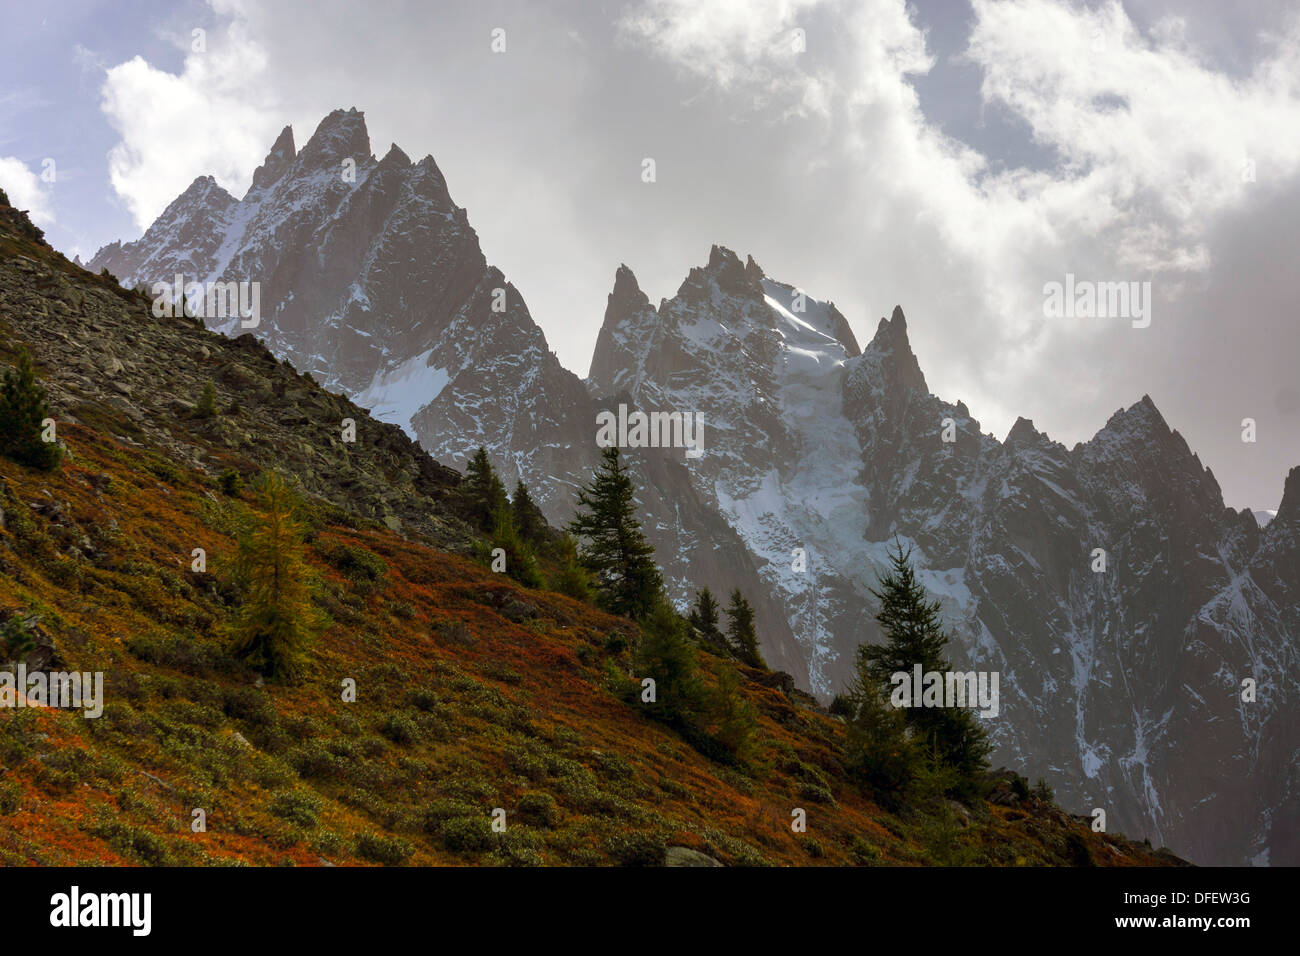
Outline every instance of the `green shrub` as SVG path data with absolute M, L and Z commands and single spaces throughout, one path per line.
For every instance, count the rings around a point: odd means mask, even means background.
M 387 866 L 395 866 L 403 864 L 414 852 L 413 846 L 408 842 L 399 838 L 373 834 L 363 834 L 357 842 L 357 853 L 365 859 Z
M 546 863 L 539 851 L 543 845 L 537 834 L 519 830 L 512 830 L 501 835 L 492 854 L 492 861 L 510 866 L 542 866 Z
M 316 828 L 318 815 L 323 805 L 322 800 L 313 792 L 301 789 L 288 791 L 277 795 L 273 800 L 270 806 L 271 813 L 304 829 L 309 830 Z
M 323 831 L 315 836 L 310 844 L 313 851 L 321 855 L 338 853 L 342 847 L 343 841 L 339 834 L 332 831 Z
M 435 693 L 426 689 L 418 689 L 411 692 L 408 696 L 408 700 L 411 705 L 417 709 L 426 713 L 434 711 L 439 704 L 439 699 Z
M 535 754 L 521 747 L 509 747 L 505 754 L 508 766 L 514 771 L 529 779 L 536 781 L 541 780 L 546 776 L 547 770 L 545 761 Z
M 425 831 L 432 835 L 440 835 L 444 824 L 449 820 L 460 817 L 471 817 L 479 814 L 479 809 L 472 804 L 458 800 L 445 798 L 441 798 L 434 801 L 427 806 L 424 813 L 423 824 Z
M 409 744 L 418 738 L 419 733 L 416 723 L 410 717 L 403 714 L 389 714 L 381 726 L 382 734 L 395 744 L 404 745 Z
M 214 387 L 210 381 L 204 385 L 201 395 L 193 413 L 196 418 L 210 418 L 216 416 L 216 396 Z
M 318 545 L 317 550 L 334 568 L 365 590 L 378 585 L 387 573 L 387 564 L 378 556 L 363 548 L 341 543 Z
M 541 792 L 528 792 L 521 796 L 518 807 L 518 817 L 521 823 L 542 828 L 553 828 L 559 823 L 559 811 L 554 797 L 547 793 Z
M 1085 837 L 1077 832 L 1069 832 L 1065 839 L 1066 854 L 1073 866 L 1084 867 L 1093 867 L 1097 865 L 1091 849 Z
M 229 497 L 238 497 L 243 489 L 244 483 L 241 474 L 233 468 L 227 467 L 219 474 L 218 483 L 221 492 Z
M 23 619 L 16 615 L 8 620 L 0 629 L 0 659 L 17 661 L 36 646 L 34 638 Z
M 305 779 L 325 780 L 342 774 L 342 762 L 319 741 L 310 741 L 288 754 L 288 761 L 298 774 Z
M 483 815 L 454 817 L 444 820 L 439 829 L 439 833 L 444 847 L 449 851 L 463 853 L 472 853 L 483 852 L 491 847 L 493 834 L 489 820 Z
M 15 783 L 7 781 L 0 784 L 0 816 L 9 815 L 16 813 L 21 804 L 22 791 Z
M 127 649 L 134 656 L 147 663 L 174 668 L 190 675 L 201 676 L 222 672 L 230 672 L 236 669 L 232 659 L 221 647 L 184 637 L 140 635 L 127 640 Z
M 1028 799 L 1030 795 L 1030 787 L 1027 779 L 1015 773 L 1011 784 L 1011 788 L 1014 794 L 1022 800 Z
M 635 773 L 633 766 L 619 754 L 608 752 L 601 752 L 595 757 L 597 767 L 604 776 L 614 779 L 627 779 L 633 777 Z
M 880 863 L 883 857 L 878 848 L 859 837 L 855 837 L 849 849 L 850 856 L 860 865 L 868 866 Z
M 43 440 L 46 433 L 44 422 L 51 417 L 44 388 L 38 382 L 30 355 L 23 348 L 19 353 L 16 367 L 6 372 L 0 383 L 0 453 L 18 463 L 44 471 L 50 471 L 57 468 L 62 458 L 62 451 L 56 442 Z
M 174 486 L 179 484 L 182 479 L 182 473 L 176 464 L 166 459 L 151 456 L 144 461 L 145 470 L 161 481 Z
M 167 843 L 154 833 L 140 828 L 133 827 L 118 820 L 99 817 L 90 825 L 89 832 L 94 836 L 103 840 L 121 853 L 148 865 L 159 866 L 171 864 L 171 856 Z
M 613 836 L 606 843 L 606 852 L 622 866 L 659 866 L 663 864 L 666 853 L 666 843 L 661 837 L 650 833 L 626 833 Z
M 799 792 L 799 796 L 803 799 L 811 802 L 835 805 L 835 801 L 832 794 L 827 788 L 814 783 L 806 782 L 800 785 Z

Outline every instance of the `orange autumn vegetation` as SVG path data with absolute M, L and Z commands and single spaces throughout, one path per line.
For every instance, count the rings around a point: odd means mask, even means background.
M 727 864 L 832 865 L 979 863 L 1026 865 L 1078 862 L 1080 854 L 1100 864 L 1141 865 L 1160 861 L 1147 847 L 1098 833 L 1047 804 L 896 815 L 884 812 L 847 781 L 839 761 L 844 726 L 830 715 L 757 682 L 763 674 L 743 668 L 741 691 L 760 711 L 756 756 L 743 768 L 718 765 L 612 692 L 610 675 L 627 675 L 635 625 L 554 593 L 526 589 L 471 562 L 309 503 L 307 559 L 316 576 L 316 602 L 330 621 L 310 647 L 300 683 L 261 685 L 230 656 L 221 638 L 239 603 L 228 574 L 234 555 L 234 502 L 213 481 L 82 425 L 66 424 L 59 434 L 71 452 L 60 471 L 44 475 L 0 459 L 0 616 L 36 613 L 62 668 L 105 672 L 105 710 L 97 721 L 66 711 L 0 708 L 0 862 L 8 864 L 593 864 L 655 862 L 668 845 L 697 849 Z M 194 548 L 206 549 L 208 572 L 190 571 Z M 795 807 L 807 811 L 807 834 L 790 830 Z M 207 832 L 190 831 L 195 807 L 206 811 Z M 506 832 L 491 831 L 491 812 L 506 810 Z M 710 684 L 722 662 L 701 653 Z M 356 703 L 341 699 L 346 678 L 356 681 Z

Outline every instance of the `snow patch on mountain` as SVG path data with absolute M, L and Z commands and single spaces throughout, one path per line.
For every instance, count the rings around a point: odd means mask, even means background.
M 411 421 L 418 411 L 438 397 L 451 379 L 447 370 L 429 364 L 434 351 L 431 349 L 404 361 L 391 370 L 377 372 L 370 385 L 355 398 L 356 404 L 369 410 L 373 416 L 381 421 L 398 425 L 413 439 L 419 440 Z

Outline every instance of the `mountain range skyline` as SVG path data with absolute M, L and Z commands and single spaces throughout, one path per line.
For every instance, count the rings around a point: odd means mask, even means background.
M 273 182 L 275 177 L 284 171 L 286 151 L 289 161 L 296 154 L 292 126 L 287 124 L 272 145 L 265 160 L 257 167 L 247 191 L 239 201 L 244 201 Z M 331 117 L 341 114 L 355 115 L 360 123 L 360 140 L 342 146 L 323 150 L 329 160 L 336 163 L 350 156 L 349 149 L 355 147 L 352 152 L 362 151 L 372 164 L 376 159 L 370 152 L 369 132 L 365 129 L 364 112 L 352 107 L 347 110 L 338 109 L 321 121 L 316 130 L 327 123 Z M 220 196 L 220 204 L 237 202 L 218 182 L 209 174 L 200 176 L 176 199 L 176 205 L 185 202 L 187 198 L 197 194 L 206 199 L 211 195 Z M 587 375 L 579 374 L 579 369 L 563 367 L 585 381 L 591 382 L 596 379 L 596 367 L 600 360 L 601 338 L 605 333 L 604 326 L 592 344 L 591 357 L 585 364 Z M 97 250 L 87 261 L 98 268 L 107 267 L 115 263 L 115 251 L 124 244 L 132 245 L 124 240 L 119 240 Z M 615 272 L 614 288 L 611 297 L 619 293 L 620 283 L 629 279 L 637 294 L 643 296 L 633 269 L 626 263 L 620 262 Z M 386 152 L 383 162 L 410 163 L 408 155 L 394 141 Z M 1269 516 L 1276 514 L 1277 504 L 1268 507 L 1244 506 L 1244 510 L 1248 510 L 1263 524 Z M 431 166 L 435 177 L 440 181 L 442 190 L 446 191 L 446 184 L 433 156 L 428 153 L 418 164 Z M 857 348 L 851 328 L 846 318 L 837 312 L 837 323 L 853 344 L 853 349 Z M 399 400 L 391 404 L 398 405 L 417 405 L 422 396 L 418 395 L 418 386 L 411 386 L 414 390 L 407 401 Z M 1121 404 L 1111 411 L 1121 411 L 1140 399 L 1150 399 L 1145 392 Z M 1018 427 L 1023 417 L 1032 422 L 1034 417 L 1019 415 L 1002 440 Z M 379 413 L 384 420 L 392 420 L 410 432 L 409 421 L 402 421 L 384 416 L 382 408 Z M 364 398 L 369 391 L 373 401 L 374 397 L 373 389 L 355 389 L 357 395 Z M 237 323 L 231 322 L 225 328 L 234 335 Z M 792 289 L 809 296 L 808 290 L 791 285 Z M 159 214 L 159 221 L 165 219 L 172 206 Z M 146 231 L 137 242 L 144 243 L 150 230 Z M 126 280 L 133 277 L 133 272 L 118 277 Z M 902 302 L 893 307 L 894 311 L 902 310 Z M 990 437 L 999 438 L 993 431 L 985 431 Z M 1282 500 L 1280 487 L 1277 493 L 1277 501 Z M 509 284 L 509 280 L 502 274 L 501 281 Z M 669 301 L 667 296 L 660 300 L 661 305 Z M 834 304 L 827 300 L 827 304 L 834 310 Z M 1207 464 L 1207 471 L 1213 472 L 1212 466 Z M 716 251 L 719 247 L 715 244 L 712 248 Z M 543 324 L 539 319 L 537 323 L 539 327 Z M 330 373 L 326 371 L 327 381 Z M 315 135 L 308 142 L 315 140 Z
M 672 599 L 682 609 L 701 585 L 753 595 L 759 643 L 768 662 L 825 701 L 847 686 L 857 646 L 878 641 L 869 589 L 899 539 L 913 549 L 919 579 L 941 602 L 956 662 L 1004 674 L 1004 706 L 990 733 L 998 760 L 1047 766 L 1072 804 L 1103 798 L 1122 827 L 1144 828 L 1197 859 L 1228 862 L 1290 860 L 1294 791 L 1276 774 L 1244 791 L 1226 782 L 1209 789 L 1189 766 L 1180 741 L 1212 738 L 1198 752 L 1206 766 L 1240 768 L 1231 780 L 1253 779 L 1293 750 L 1294 687 L 1278 677 L 1294 670 L 1300 467 L 1291 467 L 1276 518 L 1263 527 L 1251 510 L 1227 508 L 1213 473 L 1146 394 L 1113 413 L 1088 441 L 1066 448 L 1021 416 L 1003 440 L 987 434 L 966 404 L 935 395 L 913 350 L 908 319 L 897 306 L 862 347 L 837 306 L 767 274 L 757 262 L 716 244 L 670 299 L 653 306 L 628 266 L 616 270 L 587 380 L 562 366 L 519 291 L 486 259 L 469 216 L 431 156 L 414 163 L 397 145 L 376 160 L 362 112 L 333 110 L 299 151 L 288 128 L 278 136 L 239 201 L 206 176 L 195 180 L 136 243 L 108 245 L 87 264 L 132 287 L 189 275 L 204 283 L 260 281 L 263 316 L 255 334 L 281 359 L 404 428 L 440 464 L 461 468 L 480 445 L 509 486 L 522 478 L 549 522 L 563 527 L 573 515 L 575 492 L 597 465 L 599 415 L 623 406 L 702 413 L 709 429 L 707 453 L 693 460 L 676 448 L 628 451 L 639 510 Z M 1230 690 L 1245 674 L 1267 687 L 1266 701 L 1241 713 Z M 207 317 L 214 331 L 243 333 L 238 317 Z M 1241 721 L 1245 739 L 1217 729 Z
M 378 142 L 399 141 L 416 155 L 432 152 L 475 217 L 487 255 L 520 290 L 565 368 L 585 375 L 613 271 L 626 261 L 654 302 L 668 296 L 712 244 L 744 251 L 785 279 L 835 302 L 861 341 L 896 303 L 908 309 L 914 342 L 938 391 L 965 400 L 993 435 L 1005 436 L 1022 414 L 1068 446 L 1088 439 L 1114 410 L 1149 393 L 1211 466 L 1233 507 L 1276 511 L 1291 449 L 1300 446 L 1300 398 L 1289 361 L 1300 349 L 1288 304 L 1297 298 L 1285 253 L 1299 170 L 1295 93 L 1287 66 L 1300 34 L 1287 8 L 1256 5 L 1231 15 L 1208 4 L 1178 10 L 1159 0 L 1081 6 L 1040 0 L 1024 3 L 715 3 L 698 16 L 671 0 L 621 3 L 601 10 L 570 3 L 525 12 L 515 5 L 438 4 L 438 9 L 372 17 L 364 31 L 334 30 L 328 7 L 308 32 L 294 4 L 144 3 L 122 17 L 100 7 L 18 13 L 31 41 L 6 65 L 15 93 L 0 105 L 0 184 L 36 215 L 56 246 L 87 259 L 99 245 L 140 231 L 197 176 L 209 174 L 238 196 L 286 120 L 302 133 L 339 103 L 365 106 Z M 1141 330 L 1120 319 L 1047 319 L 1042 287 L 1072 274 L 1084 281 L 1152 283 L 1155 322 Z M 429 58 L 415 37 L 440 36 L 441 56 Z M 76 122 L 51 128 L 43 102 Z M 1240 441 L 1244 418 L 1257 421 L 1258 442 Z M 642 181 L 644 159 L 656 160 L 656 182 Z M 174 136 L 187 128 L 220 131 L 220 136 Z M 57 180 L 44 182 L 45 159 L 57 162 Z M 496 28 L 507 35 L 503 52 L 491 48 Z

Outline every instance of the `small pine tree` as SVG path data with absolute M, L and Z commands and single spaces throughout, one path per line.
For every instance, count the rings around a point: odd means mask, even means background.
M 739 589 L 734 589 L 726 613 L 728 618 L 727 639 L 737 659 L 749 666 L 762 669 L 767 669 L 758 647 L 754 618 L 754 611 Z
M 547 538 L 547 523 L 543 514 L 530 495 L 524 482 L 521 477 L 517 482 L 511 505 L 511 509 L 515 528 L 521 539 L 531 546 L 538 547 L 544 544 Z
M 278 472 L 272 471 L 261 476 L 255 485 L 257 510 L 249 515 L 239 533 L 236 575 L 245 593 L 245 600 L 232 628 L 232 652 L 259 672 L 274 679 L 292 679 L 300 670 L 302 653 L 319 626 L 320 619 L 312 605 L 310 575 L 304 559 L 304 526 L 298 517 L 299 499 L 290 485 Z
M 930 602 L 924 588 L 918 582 L 910 561 L 911 548 L 904 552 L 900 543 L 890 556 L 891 569 L 879 582 L 879 590 L 871 588 L 871 593 L 881 602 L 880 610 L 875 616 L 887 640 L 883 645 L 861 645 L 858 654 L 867 662 L 868 670 L 880 687 L 888 687 L 892 673 L 900 671 L 912 672 L 914 665 L 921 664 L 923 671 L 948 669 L 943 650 L 948 642 L 942 626 L 941 606 L 938 601 Z
M 232 467 L 227 467 L 219 474 L 218 483 L 222 493 L 230 497 L 238 497 L 243 489 L 243 479 L 239 472 Z
M 561 536 L 556 545 L 555 552 L 558 567 L 550 584 L 553 590 L 580 601 L 589 602 L 593 600 L 595 592 L 594 582 L 590 573 L 579 558 L 577 543 L 573 537 L 566 532 Z
M 16 367 L 6 372 L 0 387 L 0 453 L 18 463 L 44 471 L 50 471 L 57 468 L 62 459 L 62 451 L 56 442 L 43 441 L 44 421 L 51 417 L 44 389 L 37 380 L 33 363 L 27 351 L 23 349 L 19 353 Z
M 490 538 L 490 548 L 504 550 L 506 563 L 506 574 L 528 587 L 537 588 L 542 587 L 545 581 L 538 567 L 531 547 L 523 540 L 516 530 L 512 512 L 508 506 L 498 505 L 492 516 L 492 532 Z
M 758 725 L 758 711 L 754 704 L 743 697 L 740 692 L 740 676 L 734 666 L 729 663 L 722 665 L 715 685 L 708 696 L 708 710 L 711 735 L 731 754 L 739 761 L 746 762 L 752 757 L 756 749 L 754 736 Z
M 684 621 L 664 598 L 655 603 L 642 622 L 642 635 L 635 654 L 634 665 L 638 680 L 648 677 L 655 681 L 655 702 L 644 704 L 654 718 L 679 726 L 690 726 L 700 712 L 704 702 L 697 671 L 696 651 L 688 639 Z
M 465 477 L 460 484 L 459 493 L 463 505 L 472 522 L 481 532 L 492 533 L 497 514 L 503 509 L 508 510 L 509 502 L 504 485 L 492 466 L 485 448 L 479 447 L 467 464 Z
M 900 543 L 890 556 L 891 568 L 871 592 L 882 604 L 876 616 L 886 639 L 883 645 L 861 645 L 858 650 L 858 670 L 864 683 L 869 683 L 884 694 L 891 685 L 890 676 L 897 672 L 911 673 L 918 663 L 924 672 L 946 672 L 951 669 L 944 653 L 948 638 L 943 628 L 940 603 L 929 600 L 925 589 L 918 582 L 911 564 L 911 548 L 905 551 Z M 911 707 L 904 710 L 904 719 L 922 747 L 932 754 L 937 762 L 956 771 L 963 791 L 968 791 L 982 771 L 986 770 L 991 744 L 970 709 L 939 707 Z
M 211 418 L 217 414 L 216 405 L 216 393 L 213 385 L 210 381 L 205 384 L 198 402 L 194 410 L 194 417 L 199 418 Z
M 36 647 L 36 641 L 22 618 L 15 614 L 0 629 L 0 654 L 4 655 L 0 660 L 9 661 L 17 661 Z
M 720 608 L 710 589 L 706 587 L 697 593 L 696 602 L 689 613 L 688 617 L 697 639 L 702 645 L 715 652 L 730 656 L 732 649 L 718 624 Z
M 636 514 L 635 489 L 631 478 L 621 461 L 617 447 L 609 447 L 603 452 L 601 464 L 591 483 L 578 491 L 577 513 L 569 526 L 570 533 L 587 543 L 581 553 L 584 565 L 595 575 L 601 604 L 612 613 L 643 619 L 653 612 L 662 601 L 663 579 L 654 561 L 654 549 L 646 539 Z
M 904 714 L 888 702 L 859 652 L 854 679 L 842 699 L 848 726 L 844 749 L 844 763 L 847 771 L 869 789 L 880 804 L 891 811 L 900 808 L 922 770 L 922 752 L 909 735 Z

